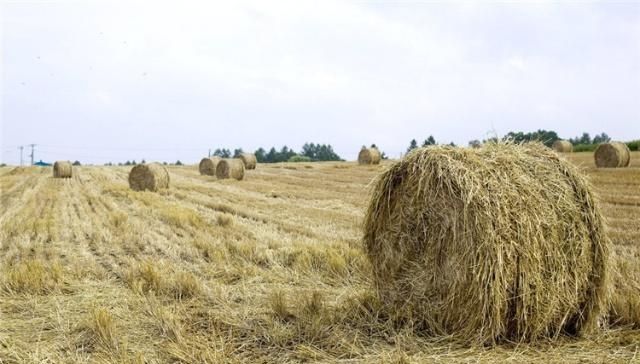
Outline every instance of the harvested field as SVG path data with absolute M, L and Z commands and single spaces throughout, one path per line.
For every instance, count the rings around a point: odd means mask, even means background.
M 494 348 L 461 345 L 455 341 L 425 337 L 392 320 L 372 293 L 372 271 L 361 245 L 363 220 L 369 197 L 368 183 L 389 164 L 360 166 L 355 163 L 305 163 L 263 164 L 241 183 L 232 179 L 218 180 L 200 174 L 196 166 L 168 167 L 171 187 L 155 192 L 130 190 L 128 183 L 129 167 L 74 167 L 72 179 L 53 179 L 50 168 L 0 167 L 0 363 L 64 362 L 183 363 L 254 362 L 471 362 L 631 362 L 640 360 L 640 326 L 638 322 L 640 283 L 640 152 L 632 152 L 630 168 L 596 169 L 592 153 L 573 153 L 562 156 L 579 166 L 590 179 L 611 237 L 617 290 L 613 293 L 615 313 L 609 321 L 620 324 L 580 339 L 564 338 L 527 345 L 501 344 Z

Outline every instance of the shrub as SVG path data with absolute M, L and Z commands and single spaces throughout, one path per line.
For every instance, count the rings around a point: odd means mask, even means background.
M 294 155 L 288 159 L 288 162 L 311 162 L 312 160 L 310 157 L 301 155 Z
M 626 143 L 630 151 L 640 151 L 640 140 L 635 140 Z
M 576 152 L 594 152 L 598 145 L 596 144 L 577 144 L 573 146 L 573 151 Z

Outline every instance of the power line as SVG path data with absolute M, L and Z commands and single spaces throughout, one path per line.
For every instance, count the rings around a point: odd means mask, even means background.
M 31 144 L 29 145 L 31 148 L 31 155 L 30 153 L 31 161 L 31 165 L 34 165 L 34 151 L 36 144 Z

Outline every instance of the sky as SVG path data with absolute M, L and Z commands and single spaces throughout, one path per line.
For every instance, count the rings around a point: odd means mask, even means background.
M 437 141 L 466 146 L 469 140 L 481 139 L 513 131 L 554 130 L 563 138 L 605 132 L 615 140 L 640 139 L 640 2 L 426 2 L 274 1 L 251 2 L 205 1 L 138 2 L 65 1 L 4 1 L 0 7 L 1 102 L 0 163 L 20 164 L 19 145 L 35 144 L 35 160 L 73 160 L 98 164 L 131 160 L 196 162 L 214 148 L 242 148 L 246 151 L 285 145 L 298 151 L 305 142 L 329 143 L 343 159 L 355 159 L 361 145 L 375 143 L 392 158 L 402 154 L 412 138 L 422 141 L 432 134 Z

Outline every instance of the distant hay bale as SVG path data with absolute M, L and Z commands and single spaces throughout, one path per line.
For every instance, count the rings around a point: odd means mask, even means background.
M 243 180 L 245 172 L 245 167 L 244 162 L 240 159 L 235 158 L 233 159 L 222 159 L 218 164 L 216 170 L 216 178 L 221 179 L 233 178 L 237 180 Z
M 157 163 L 151 163 L 149 164 L 140 164 L 133 167 L 129 174 L 129 184 L 131 189 L 138 191 L 148 190 L 154 192 L 164 188 L 168 188 L 170 180 L 169 173 L 165 167 Z
M 610 168 L 627 167 L 630 162 L 630 152 L 628 147 L 625 143 L 617 142 L 611 142 L 609 143 L 603 143 L 598 146 L 594 153 L 595 164 L 599 168 Z
M 71 163 L 68 161 L 57 161 L 54 163 L 53 170 L 53 174 L 54 178 L 71 178 L 72 176 L 72 171 L 73 167 Z
M 247 169 L 251 170 L 256 168 L 257 163 L 257 159 L 255 155 L 251 153 L 241 153 L 239 157 L 242 161 L 244 163 L 245 169 Z
M 222 159 L 219 157 L 215 156 L 213 157 L 204 158 L 200 161 L 199 166 L 199 171 L 201 175 L 204 175 L 215 176 L 217 164 Z
M 381 159 L 381 155 L 378 149 L 376 148 L 362 148 L 359 153 L 358 156 L 358 163 L 361 164 L 367 165 L 368 164 L 379 164 Z
M 573 146 L 571 142 L 564 140 L 557 140 L 553 143 L 552 147 L 556 152 L 563 153 L 571 153 L 573 150 Z
M 466 343 L 492 344 L 506 340 L 529 341 L 565 334 L 581 334 L 596 327 L 606 306 L 609 241 L 604 234 L 602 218 L 587 184 L 578 169 L 541 144 L 489 143 L 478 149 L 438 146 L 416 149 L 378 177 L 365 219 L 363 244 L 373 270 L 377 293 L 390 314 L 431 336 L 452 336 Z

